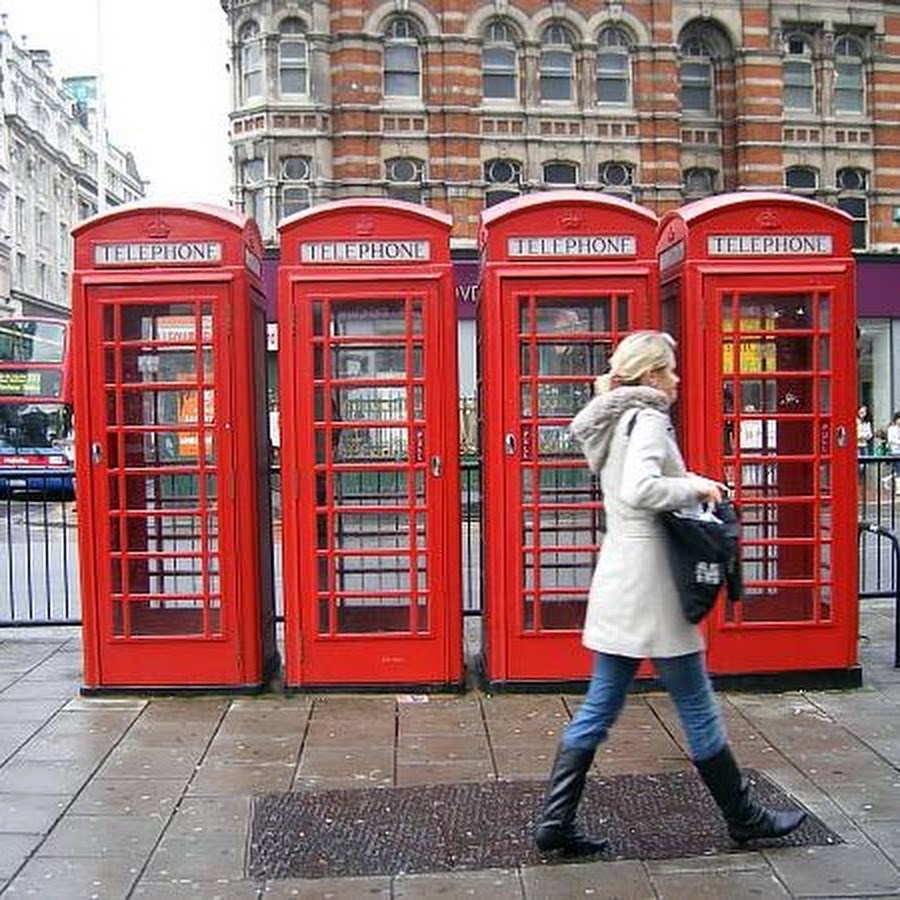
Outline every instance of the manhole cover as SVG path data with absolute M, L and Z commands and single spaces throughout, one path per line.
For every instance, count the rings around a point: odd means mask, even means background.
M 447 871 L 537 864 L 542 860 L 532 844 L 533 825 L 542 805 L 545 781 L 516 781 L 448 784 L 417 787 L 305 791 L 255 797 L 248 874 L 252 878 L 316 878 Z M 653 775 L 627 775 L 588 780 L 577 819 L 588 833 L 608 836 L 610 841 L 606 859 L 669 859 L 740 850 L 730 839 L 715 805 L 694 771 Z M 794 846 L 839 843 L 841 839 L 811 813 L 799 830 L 768 845 Z M 797 804 L 765 775 L 745 769 L 758 799 L 774 807 L 789 808 Z

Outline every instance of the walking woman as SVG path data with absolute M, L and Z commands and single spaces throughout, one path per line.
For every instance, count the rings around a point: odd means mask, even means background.
M 561 737 L 535 836 L 538 849 L 578 855 L 600 852 L 609 841 L 584 835 L 575 825 L 576 812 L 596 748 L 606 738 L 624 704 L 627 692 L 642 659 L 651 658 L 660 679 L 675 703 L 695 766 L 723 814 L 731 837 L 737 842 L 785 835 L 799 826 L 807 815 L 802 811 L 774 811 L 759 804 L 750 795 L 727 741 L 722 718 L 705 668 L 704 643 L 700 630 L 683 616 L 669 566 L 664 534 L 656 516 L 660 510 L 695 507 L 700 501 L 720 501 L 724 485 L 686 470 L 667 411 L 678 395 L 673 339 L 663 332 L 642 331 L 624 337 L 611 357 L 611 372 L 597 379 L 597 394 L 570 424 L 592 470 L 600 476 L 608 527 L 591 586 L 582 642 L 594 655 L 593 676 L 585 698 Z

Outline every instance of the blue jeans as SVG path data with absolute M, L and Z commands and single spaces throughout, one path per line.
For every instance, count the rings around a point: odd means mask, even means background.
M 728 743 L 719 708 L 705 666 L 703 654 L 699 652 L 683 656 L 653 659 L 656 671 L 675 704 L 694 761 L 703 761 L 716 755 Z M 640 663 L 639 659 L 595 652 L 593 675 L 585 698 L 563 734 L 562 745 L 566 748 L 594 750 L 604 740 L 623 707 L 628 689 Z

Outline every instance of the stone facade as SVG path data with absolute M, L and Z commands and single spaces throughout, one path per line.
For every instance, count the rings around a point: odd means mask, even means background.
M 454 215 L 454 245 L 473 246 L 481 208 L 508 196 L 561 185 L 616 192 L 661 213 L 690 199 L 725 190 L 787 188 L 845 208 L 856 220 L 855 246 L 873 251 L 893 250 L 900 242 L 900 10 L 890 2 L 796 4 L 757 0 L 681 2 L 597 0 L 448 0 L 359 0 L 353 4 L 312 0 L 220 0 L 230 22 L 233 107 L 231 118 L 235 205 L 256 216 L 268 244 L 277 242 L 276 221 L 308 205 L 350 196 L 393 196 L 421 202 Z
M 0 125 L 0 313 L 23 313 L 67 316 L 71 306 L 70 283 L 72 264 L 71 227 L 102 208 L 142 198 L 146 190 L 132 156 L 107 142 L 105 161 L 106 190 L 103 204 L 97 199 L 98 144 L 91 103 L 79 105 L 54 76 L 49 51 L 24 49 L 12 40 L 3 15 L 0 21 L 0 87 L 3 115 Z

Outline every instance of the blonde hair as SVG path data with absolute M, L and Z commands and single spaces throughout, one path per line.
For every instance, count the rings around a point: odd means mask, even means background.
M 676 343 L 669 333 L 645 330 L 631 333 L 620 341 L 610 359 L 610 372 L 597 378 L 595 384 L 596 394 L 602 394 L 621 384 L 637 384 L 645 373 L 665 368 L 673 368 L 675 364 L 674 352 Z

